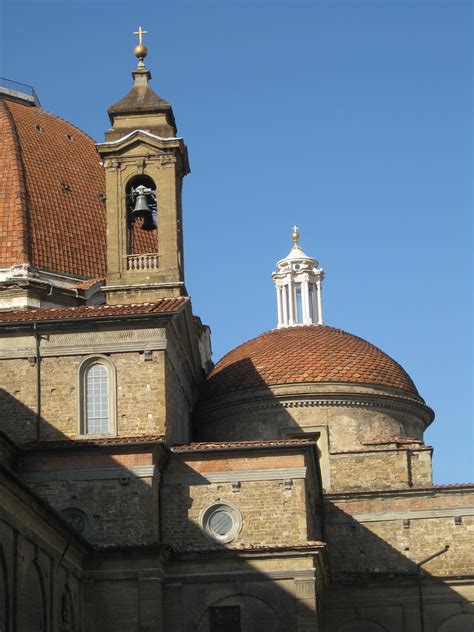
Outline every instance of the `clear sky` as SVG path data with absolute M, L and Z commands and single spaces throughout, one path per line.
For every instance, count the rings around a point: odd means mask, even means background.
M 326 271 L 323 299 L 325 322 L 368 339 L 400 362 L 413 378 L 426 402 L 436 410 L 436 420 L 424 438 L 434 446 L 434 480 L 439 483 L 473 480 L 472 212 L 472 2 L 459 0 L 205 1 L 33 0 L 1 0 L 1 76 L 34 85 L 44 108 L 66 118 L 100 141 L 109 123 L 105 109 L 128 91 L 135 62 L 133 32 L 140 24 L 149 31 L 147 64 L 153 75 L 153 89 L 173 104 L 178 127 L 189 148 L 192 173 L 185 179 L 184 198 L 187 284 L 195 310 L 212 329 L 215 360 L 240 343 L 276 325 L 276 307 L 271 275 L 276 260 L 288 254 L 292 224 L 300 225 L 302 249 L 317 258 Z

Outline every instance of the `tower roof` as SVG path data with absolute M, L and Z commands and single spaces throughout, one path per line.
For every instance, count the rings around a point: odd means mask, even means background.
M 121 99 L 108 108 L 108 113 L 112 123 L 116 115 L 142 114 L 165 114 L 174 128 L 174 133 L 176 134 L 176 125 L 171 105 L 165 100 L 154 92 L 148 83 L 151 78 L 151 72 L 145 68 L 137 68 L 132 74 L 134 80 L 134 84 L 130 91 Z
M 105 276 L 105 210 L 103 200 L 105 189 L 104 175 L 93 140 L 75 126 L 39 108 L 7 99 L 0 99 L 0 188 L 4 193 L 0 200 L 0 269 L 26 263 L 47 271 L 88 278 Z

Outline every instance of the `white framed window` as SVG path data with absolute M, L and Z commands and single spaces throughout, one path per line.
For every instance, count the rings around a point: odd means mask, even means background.
M 233 541 L 238 535 L 242 528 L 242 515 L 239 509 L 234 505 L 226 501 L 219 501 L 213 503 L 202 511 L 200 518 L 201 526 L 208 538 L 218 542 L 227 543 Z
M 116 424 L 115 367 L 106 356 L 94 356 L 86 359 L 81 365 L 79 371 L 79 409 L 80 413 L 79 428 L 80 434 L 95 435 L 116 434 Z

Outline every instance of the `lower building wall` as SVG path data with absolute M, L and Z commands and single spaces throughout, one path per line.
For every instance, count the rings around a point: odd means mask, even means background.
M 81 513 L 84 524 L 83 536 L 95 544 L 128 544 L 132 542 L 140 544 L 158 541 L 159 521 L 157 480 L 151 451 L 139 453 L 126 453 L 82 450 L 76 453 L 70 450 L 54 454 L 40 450 L 23 456 L 19 471 L 23 481 L 27 483 L 31 489 L 59 512 Z
M 414 573 L 417 569 L 417 564 L 436 553 L 443 552 L 423 564 L 423 569 L 432 576 L 470 576 L 473 572 L 472 544 L 474 531 L 474 494 L 472 489 L 432 488 L 431 489 L 409 490 L 390 493 L 376 492 L 330 495 L 326 497 L 325 533 L 332 576 L 347 573 Z
M 38 630 L 50 632 L 79 632 L 81 624 L 81 595 L 80 580 L 82 572 L 82 558 L 66 527 L 56 520 L 47 508 L 40 503 L 0 469 L 0 630 L 8 632 L 32 632 Z
M 387 577 L 383 580 L 367 579 L 345 584 L 333 584 L 326 593 L 323 617 L 323 628 L 325 632 L 471 632 L 474 628 L 474 581 L 441 580 L 425 577 L 420 584 L 415 577 L 408 579 Z

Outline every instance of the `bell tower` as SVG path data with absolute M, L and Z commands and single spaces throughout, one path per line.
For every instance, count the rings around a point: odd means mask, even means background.
M 111 127 L 105 134 L 105 142 L 97 145 L 105 171 L 106 187 L 107 241 L 107 277 L 104 289 L 108 304 L 152 302 L 163 297 L 185 296 L 181 193 L 183 177 L 189 172 L 187 149 L 182 138 L 177 137 L 177 130 L 172 109 L 169 103 L 157 95 L 150 87 L 151 74 L 144 64 L 147 50 L 141 39 L 147 32 L 140 29 L 136 33 L 140 41 L 134 50 L 139 63 L 132 73 L 134 84 L 128 94 L 108 109 Z

